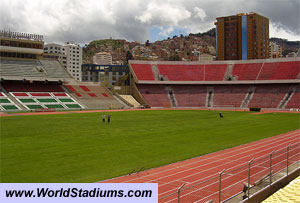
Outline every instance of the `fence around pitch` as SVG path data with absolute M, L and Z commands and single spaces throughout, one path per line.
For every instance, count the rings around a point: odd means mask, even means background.
M 271 153 L 257 159 L 251 159 L 248 163 L 236 168 L 229 170 L 225 169 L 211 178 L 203 179 L 198 181 L 192 180 L 197 183 L 190 185 L 182 185 L 177 191 L 159 198 L 160 203 L 187 203 L 194 202 L 192 203 L 221 202 L 225 202 L 238 195 L 242 195 L 244 199 L 250 198 L 254 192 L 256 186 L 270 186 L 276 177 L 276 180 L 288 175 L 290 171 L 290 167 L 300 161 L 300 143 L 296 143 L 285 148 Z

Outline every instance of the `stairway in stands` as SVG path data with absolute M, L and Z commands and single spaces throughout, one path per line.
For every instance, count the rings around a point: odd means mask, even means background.
M 125 108 L 124 104 L 120 103 L 112 94 L 111 92 L 104 87 L 98 84 L 84 83 L 72 83 L 70 84 L 65 84 L 64 87 L 66 90 L 82 104 L 87 108 L 92 109 L 110 109 L 121 108 Z

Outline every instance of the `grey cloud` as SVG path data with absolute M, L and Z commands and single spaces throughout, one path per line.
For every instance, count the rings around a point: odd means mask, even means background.
M 39 1 L 1 0 L 0 14 L 1 22 L 0 28 L 23 32 L 43 34 L 47 42 L 55 42 L 60 43 L 71 40 L 82 44 L 87 43 L 93 40 L 107 38 L 111 37 L 116 38 L 121 38 L 133 41 L 144 41 L 149 39 L 149 35 L 148 30 L 153 27 L 162 27 L 167 28 L 171 26 L 175 26 L 186 30 L 189 32 L 202 32 L 214 27 L 215 17 L 231 15 L 246 12 L 256 12 L 269 18 L 271 23 L 277 27 L 285 30 L 295 36 L 299 36 L 299 0 L 236 0 L 153 0 L 149 1 L 139 0 L 103 0 L 99 1 L 89 0 L 65 0 Z M 149 9 L 149 5 L 155 8 L 161 8 L 154 11 Z M 194 11 L 205 11 L 200 16 Z M 151 19 L 146 21 L 141 20 L 141 15 L 146 19 Z M 183 13 L 178 14 L 178 7 Z

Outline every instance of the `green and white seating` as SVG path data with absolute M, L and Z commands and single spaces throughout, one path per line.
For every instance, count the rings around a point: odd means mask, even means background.
M 9 111 L 20 110 L 20 109 L 12 100 L 7 97 L 4 93 L 0 92 L 0 110 L 3 111 Z
M 21 104 L 28 110 L 43 109 L 82 109 L 83 107 L 71 97 L 70 96 L 69 94 L 61 92 L 10 92 L 11 95 Z

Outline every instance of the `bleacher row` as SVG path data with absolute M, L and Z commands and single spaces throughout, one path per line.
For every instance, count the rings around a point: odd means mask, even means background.
M 292 108 L 296 109 L 300 109 L 299 90 L 299 85 L 289 84 L 284 84 L 242 85 L 243 84 L 237 85 L 158 85 L 152 84 L 146 85 L 138 84 L 137 86 L 139 91 L 147 103 L 152 107 L 217 107 L 240 108 L 258 107 L 263 108 L 277 108 L 288 109 Z
M 88 87 L 84 85 L 66 85 L 65 88 L 66 86 L 71 94 L 73 94 L 76 98 L 81 99 L 89 100 L 98 99 L 96 98 L 103 100 L 109 100 L 113 99 L 111 95 L 102 87 L 100 86 L 90 86 Z
M 21 108 L 17 105 L 9 98 L 4 93 L 0 92 L 0 111 L 4 111 L 17 110 L 21 110 Z
M 7 60 L 1 59 L 0 64 L 1 67 L 0 72 L 1 77 L 5 78 L 8 77 L 15 77 L 23 79 L 26 78 L 43 78 L 50 79 L 48 78 L 56 79 L 60 79 L 64 80 L 67 79 L 71 79 L 71 77 L 64 68 L 60 65 L 58 61 L 36 60 L 31 61 L 27 61 Z
M 9 94 L 20 104 L 26 109 L 28 110 L 45 109 L 79 109 L 83 108 L 82 106 L 73 99 L 67 93 L 57 92 L 10 92 Z M 1 109 L 4 110 L 20 110 L 20 107 L 5 95 L 5 93 L 1 93 L 0 96 L 1 100 Z
M 273 62 L 257 63 L 223 64 L 201 64 L 197 65 L 179 64 L 156 64 L 157 70 L 159 75 L 163 76 L 164 80 L 171 81 L 212 81 L 235 80 L 283 80 L 298 79 L 300 72 L 300 61 L 287 61 L 285 62 Z M 153 81 L 158 80 L 154 73 L 150 64 L 142 64 L 132 62 L 131 66 L 138 80 L 148 80 Z M 232 70 L 229 68 L 232 67 Z

